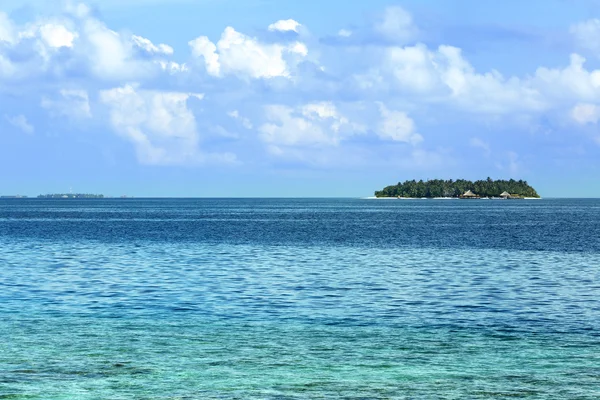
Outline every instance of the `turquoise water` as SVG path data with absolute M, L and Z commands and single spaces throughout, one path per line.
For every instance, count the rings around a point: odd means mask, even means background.
M 478 201 L 255 200 L 148 200 L 0 200 L 0 399 L 438 399 L 530 398 L 535 399 L 600 399 L 600 200 Z

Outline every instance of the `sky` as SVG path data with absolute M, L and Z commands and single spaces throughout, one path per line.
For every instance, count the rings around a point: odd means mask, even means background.
M 525 179 L 544 197 L 600 197 L 600 0 L 486 0 L 327 1 L 265 0 L 176 0 L 28 1 L 0 0 L 0 195 L 74 192 L 157 197 L 362 197 L 391 184 L 410 179 Z

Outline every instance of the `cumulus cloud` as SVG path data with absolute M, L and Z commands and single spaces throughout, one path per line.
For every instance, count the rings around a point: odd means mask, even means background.
M 0 83 L 15 93 L 21 84 L 51 116 L 75 119 L 100 117 L 107 108 L 111 126 L 123 137 L 133 143 L 140 161 L 150 164 L 191 164 L 210 159 L 235 160 L 231 155 L 211 155 L 200 150 L 200 133 L 192 105 L 193 96 L 181 88 L 202 86 L 221 108 L 201 121 L 202 130 L 232 137 L 226 130 L 236 124 L 247 129 L 257 129 L 258 139 L 273 154 L 298 154 L 319 151 L 325 159 L 327 151 L 342 151 L 352 146 L 353 135 L 370 133 L 372 139 L 408 143 L 406 154 L 412 151 L 414 165 L 431 155 L 416 144 L 424 140 L 416 126 L 423 127 L 421 118 L 428 119 L 428 131 L 439 114 L 429 117 L 426 112 L 415 113 L 411 110 L 435 107 L 457 113 L 469 123 L 496 121 L 500 117 L 538 122 L 548 115 L 567 116 L 579 125 L 596 124 L 600 119 L 600 70 L 587 66 L 585 58 L 577 54 L 565 55 L 562 65 L 543 66 L 519 76 L 507 76 L 494 69 L 478 69 L 463 50 L 451 43 L 435 46 L 418 43 L 419 29 L 408 11 L 399 7 L 387 7 L 374 24 L 338 30 L 336 41 L 352 45 L 324 47 L 324 42 L 299 34 L 306 28 L 293 19 L 281 20 L 269 25 L 268 30 L 275 33 L 252 37 L 228 26 L 215 42 L 203 35 L 189 42 L 190 59 L 173 59 L 174 49 L 157 38 L 150 39 L 128 32 L 117 32 L 92 13 L 88 6 L 70 4 L 66 12 L 56 16 L 40 16 L 25 24 L 16 23 L 0 11 Z M 570 31 L 581 49 L 600 55 L 600 20 L 594 19 L 571 26 Z M 490 153 L 489 144 L 479 138 L 464 139 L 460 142 Z M 6 117 L 22 127 L 32 126 L 24 116 Z M 126 83 L 132 81 L 163 90 L 142 90 Z M 96 99 L 100 88 L 115 88 L 100 92 L 101 105 L 90 106 L 90 99 Z M 324 60 L 322 65 L 311 64 L 318 57 Z M 349 102 L 362 104 L 349 111 Z M 258 140 L 249 133 L 244 140 Z M 436 138 L 427 134 L 428 144 Z
M 227 27 L 216 45 L 206 37 L 202 36 L 189 42 L 194 57 L 203 58 L 207 72 L 211 75 L 218 77 L 226 75 L 236 75 L 241 77 L 258 78 L 291 77 L 290 67 L 295 65 L 309 53 L 305 44 L 299 42 L 288 44 L 276 44 L 261 43 L 255 38 L 250 37 L 238 32 L 233 27 Z
M 174 52 L 172 47 L 166 44 L 155 44 L 148 39 L 137 35 L 127 35 L 111 30 L 103 22 L 91 17 L 86 17 L 81 20 L 80 45 L 77 52 L 78 57 L 83 58 L 90 71 L 95 77 L 106 80 L 127 81 L 132 79 L 139 80 L 156 75 L 159 71 L 164 71 L 170 74 L 186 71 L 187 67 L 172 61 L 168 59 Z
M 240 115 L 238 110 L 235 110 L 228 112 L 228 116 L 240 122 L 244 128 L 248 129 L 252 129 L 253 125 L 249 119 L 244 117 Z
M 578 46 L 584 49 L 589 50 L 599 56 L 600 56 L 600 19 L 591 19 L 571 26 L 570 32 L 575 39 Z
M 296 21 L 292 19 L 287 19 L 289 20 L 280 20 L 274 23 L 269 25 L 268 28 L 269 31 L 278 31 L 285 32 L 289 31 L 298 32 L 298 28 L 302 25 Z
M 0 11 L 0 43 L 4 42 L 7 43 L 13 43 L 15 40 L 15 29 L 13 23 L 10 19 L 6 13 Z
M 182 164 L 198 161 L 198 151 L 199 135 L 196 129 L 196 121 L 194 116 L 187 106 L 187 101 L 191 94 L 186 93 L 143 91 L 131 85 L 103 91 L 99 94 L 101 101 L 108 106 L 110 114 L 110 123 L 116 131 L 131 142 L 135 147 L 139 161 L 145 164 Z
M 418 30 L 413 21 L 412 15 L 401 7 L 397 6 L 391 6 L 386 9 L 380 19 L 375 25 L 375 31 L 387 40 L 392 42 L 404 44 L 411 42 L 417 37 Z
M 83 30 L 87 44 L 90 50 L 89 57 L 90 65 L 91 69 L 95 75 L 101 78 L 121 78 L 130 76 L 138 72 L 138 63 L 131 59 L 130 54 L 131 49 L 118 33 L 107 28 L 104 24 L 97 20 L 93 19 L 87 19 L 83 25 Z
M 189 72 L 190 70 L 186 63 L 181 64 L 176 62 L 159 60 L 157 62 L 160 66 L 162 70 L 167 72 L 171 75 L 173 75 L 184 72 Z
M 70 21 L 61 19 L 47 19 L 39 20 L 20 26 L 11 21 L 6 14 L 0 13 L 0 68 L 0 78 L 22 79 L 29 80 L 34 76 L 41 75 L 50 71 L 62 71 L 65 67 L 63 49 L 72 49 L 78 36 Z
M 418 93 L 430 93 L 440 89 L 441 80 L 436 61 L 435 63 L 436 54 L 428 50 L 425 45 L 419 44 L 419 45 L 407 47 L 391 47 L 386 49 L 383 60 L 383 69 L 391 74 L 395 80 L 394 83 L 403 89 Z
M 12 77 L 16 75 L 17 74 L 17 70 L 16 66 L 12 63 L 10 59 L 1 54 L 0 55 L 0 79 L 4 78 L 4 79 Z
M 74 16 L 78 18 L 85 18 L 90 16 L 91 10 L 89 6 L 82 2 L 67 1 L 65 5 L 65 12 Z
M 4 14 L 0 12 L 0 43 L 4 44 L 0 49 L 0 78 L 27 79 L 34 77 L 43 77 L 49 74 L 57 78 L 63 78 L 75 75 L 80 76 L 84 75 L 106 80 L 126 80 L 134 78 L 139 79 L 165 71 L 171 74 L 178 72 L 179 65 L 168 59 L 173 53 L 173 49 L 165 44 L 155 44 L 142 36 L 122 34 L 110 29 L 101 21 L 90 14 L 87 7 L 72 7 L 59 17 L 41 18 L 21 26 L 17 25 Z M 161 62 L 169 68 L 162 68 Z
M 124 86 L 100 92 L 100 100 L 109 108 L 110 123 L 116 132 L 128 140 L 134 145 L 138 159 L 142 164 L 157 165 L 191 165 L 209 162 L 214 162 L 230 164 L 238 162 L 234 153 L 204 153 L 199 150 L 200 136 L 197 130 L 196 118 L 188 106 L 189 98 L 203 99 L 203 94 L 172 92 L 165 92 L 142 90 L 133 85 Z
M 400 47 L 393 46 L 385 50 L 382 65 L 383 73 L 390 74 L 397 89 L 419 96 L 424 100 L 439 102 L 443 101 L 460 107 L 468 111 L 497 114 L 502 114 L 517 111 L 540 111 L 545 107 L 544 100 L 537 89 L 529 83 L 513 77 L 507 79 L 495 70 L 482 74 L 476 72 L 474 68 L 462 55 L 461 49 L 451 46 L 441 45 L 434 52 L 421 43 L 414 46 Z M 385 84 L 383 80 L 367 76 L 358 79 L 369 79 L 373 81 L 370 86 Z
M 2 27 L 0 27 L 0 42 L 3 36 L 7 38 L 5 41 L 14 46 L 29 41 L 36 41 L 38 52 L 47 51 L 53 49 L 68 48 L 72 48 L 75 40 L 79 35 L 69 27 L 70 23 L 66 21 L 51 20 L 37 21 L 20 28 L 13 25 L 11 21 L 5 18 L 5 22 L 1 21 L 4 17 L 0 16 L 0 25 L 8 23 L 10 28 L 11 34 L 2 33 Z
M 261 140 L 274 146 L 336 146 L 347 136 L 364 129 L 356 124 L 352 124 L 346 117 L 340 114 L 336 106 L 330 102 L 321 102 L 317 103 L 311 103 L 295 108 L 282 105 L 271 105 L 265 107 L 266 118 L 268 122 L 259 127 Z
M 584 103 L 578 103 L 571 111 L 571 116 L 573 120 L 582 125 L 589 124 L 596 124 L 600 118 L 600 107 L 594 104 Z
M 35 130 L 33 126 L 29 122 L 25 116 L 21 114 L 22 115 L 11 116 L 5 115 L 5 119 L 14 127 L 29 135 L 33 134 Z
M 600 100 L 600 70 L 594 70 L 588 71 L 584 66 L 586 59 L 578 54 L 572 54 L 570 58 L 570 64 L 564 68 L 550 68 L 542 67 L 538 68 L 533 79 L 533 84 L 541 90 L 549 101 L 556 104 L 566 101 L 578 100 L 581 101 L 589 101 Z
M 273 105 L 265 107 L 266 117 L 269 122 L 260 127 L 261 139 L 265 142 L 277 145 L 336 145 L 340 140 L 333 131 L 327 129 L 321 125 L 322 121 L 320 120 L 315 121 L 304 117 L 302 113 L 290 107 L 281 105 Z
M 422 136 L 417 133 L 414 121 L 405 113 L 400 111 L 390 111 L 381 103 L 379 104 L 381 119 L 376 133 L 383 139 L 413 144 L 417 144 L 423 140 Z
M 92 118 L 91 110 L 89 102 L 89 97 L 87 91 L 82 90 L 61 89 L 55 97 L 44 96 L 41 102 L 41 106 L 49 111 L 52 116 L 63 116 L 72 119 Z
M 211 75 L 215 76 L 219 76 L 221 72 L 221 66 L 217 52 L 217 46 L 213 43 L 206 36 L 202 36 L 189 42 L 192 51 L 192 55 L 199 58 L 202 57 L 204 60 L 207 72 Z
M 39 27 L 39 32 L 40 36 L 45 43 L 50 47 L 55 48 L 59 48 L 63 47 L 72 48 L 74 40 L 78 37 L 78 34 L 69 30 L 64 26 L 59 24 L 55 24 L 49 23 L 50 24 L 45 24 Z
M 154 54 L 171 55 L 175 52 L 172 47 L 165 44 L 160 44 L 156 45 L 146 38 L 137 35 L 133 35 L 131 38 L 133 44 L 138 48 L 149 54 L 154 55 Z

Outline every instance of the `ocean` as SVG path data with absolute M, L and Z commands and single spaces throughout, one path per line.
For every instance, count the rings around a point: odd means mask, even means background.
M 600 399 L 600 199 L 557 199 L 504 201 L 458 200 L 271 199 L 132 199 L 74 200 L 0 199 L 0 399 L 507 399 Z

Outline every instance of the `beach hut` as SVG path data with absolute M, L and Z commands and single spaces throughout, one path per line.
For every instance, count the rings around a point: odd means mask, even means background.
M 508 192 L 504 191 L 501 195 L 500 193 L 500 197 L 504 199 L 507 199 L 511 197 L 511 196 Z
M 470 190 L 469 190 L 463 194 L 459 197 L 469 199 L 479 198 L 479 196 L 475 194 Z

